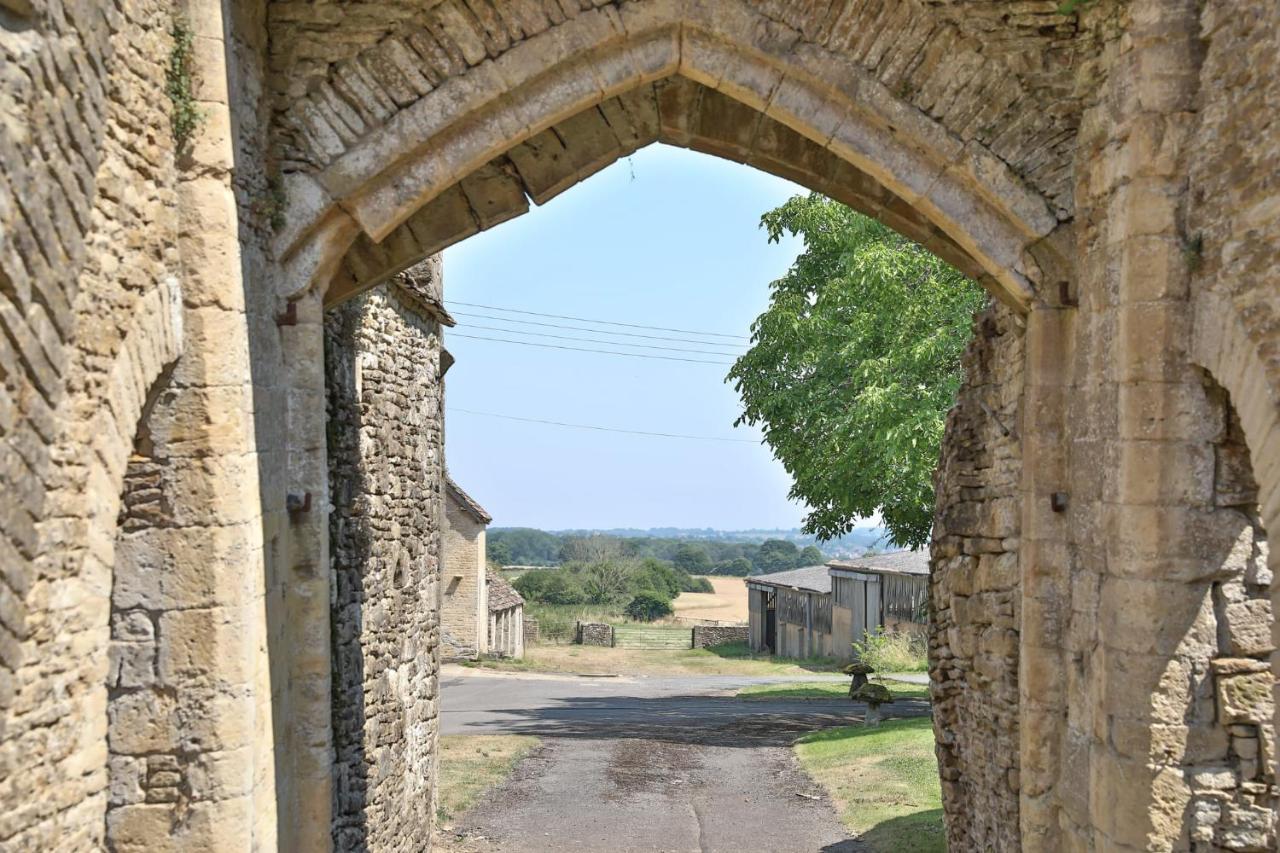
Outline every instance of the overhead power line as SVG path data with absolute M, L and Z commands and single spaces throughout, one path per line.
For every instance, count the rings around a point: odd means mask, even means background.
M 549 344 L 465 334 L 457 332 L 451 332 L 449 337 L 454 337 L 497 342 L 502 342 L 532 347 L 604 354 L 652 360 L 660 360 L 715 365 L 732 366 L 735 362 L 706 360 L 642 353 L 633 353 Z
M 759 444 L 757 440 L 722 437 L 704 436 L 634 430 L 547 420 L 465 409 L 449 406 L 447 411 L 537 424 L 606 432 L 658 437 L 720 442 Z
M 530 332 L 506 328 L 472 324 L 467 324 L 464 328 L 510 333 L 565 341 L 585 343 L 593 343 L 668 351 L 723 356 L 731 356 L 731 353 L 638 343 L 591 338 L 583 338 L 559 335 L 536 331 Z
M 749 340 L 749 336 L 722 333 L 653 326 L 613 321 L 537 312 L 486 305 L 453 300 L 446 300 L 449 304 L 502 312 L 556 319 L 568 320 L 629 328 L 670 332 L 707 337 L 718 337 L 741 340 Z
M 451 314 L 461 317 L 471 317 L 508 323 L 585 332 L 653 340 L 699 344 L 741 350 L 742 344 L 723 343 L 679 337 L 652 335 L 631 332 L 615 331 L 584 326 L 540 322 L 519 318 L 508 318 L 483 313 L 453 310 Z

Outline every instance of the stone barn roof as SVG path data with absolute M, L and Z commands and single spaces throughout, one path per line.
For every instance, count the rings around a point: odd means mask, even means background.
M 510 583 L 495 573 L 489 572 L 487 576 L 488 600 L 488 612 L 498 612 L 523 605 L 524 599 Z
M 394 280 L 397 285 L 412 298 L 415 307 L 425 316 L 449 327 L 455 326 L 456 322 L 443 305 L 442 272 L 440 258 L 433 256 L 398 274 Z
M 924 550 L 904 550 L 901 551 L 856 558 L 849 560 L 833 561 L 828 564 L 832 569 L 913 575 L 929 575 L 929 553 Z
M 492 520 L 491 515 L 462 489 L 450 476 L 446 473 L 446 490 L 449 496 L 456 501 L 461 508 L 483 525 L 489 524 Z
M 826 565 L 815 565 L 781 572 L 745 577 L 747 583 L 802 589 L 809 591 L 821 593 L 831 593 L 831 580 Z

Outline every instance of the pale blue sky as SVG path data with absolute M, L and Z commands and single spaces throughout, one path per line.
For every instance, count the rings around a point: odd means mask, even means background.
M 479 325 L 576 338 L 614 339 L 598 333 L 526 325 L 522 320 L 583 326 L 591 324 L 513 314 L 507 322 L 467 315 L 501 313 L 455 304 L 460 301 L 553 314 L 742 336 L 767 303 L 768 283 L 784 273 L 802 246 L 797 239 L 769 245 L 759 216 L 803 189 L 747 166 L 658 144 L 616 164 L 523 216 L 467 240 L 445 252 L 445 293 L 459 324 L 444 337 L 456 360 L 447 380 L 447 459 L 454 478 L 493 514 L 495 525 L 558 529 L 667 526 L 736 529 L 798 526 L 804 509 L 786 499 L 791 479 L 763 445 L 660 438 L 573 429 L 478 416 L 457 409 L 627 429 L 758 440 L 758 431 L 731 426 L 740 409 L 737 393 L 723 381 L 728 366 L 639 359 L 461 338 L 460 334 L 728 362 L 732 358 L 584 343 L 474 328 Z M 731 351 L 746 346 L 746 339 L 714 338 L 729 348 L 638 338 L 621 338 L 651 345 Z M 677 333 L 597 326 L 659 336 L 686 337 Z

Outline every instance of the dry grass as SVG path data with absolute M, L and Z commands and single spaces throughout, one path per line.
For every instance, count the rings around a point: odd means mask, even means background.
M 668 650 L 647 650 L 570 645 L 558 646 L 543 645 L 527 647 L 524 660 L 503 660 L 485 661 L 475 665 L 498 670 L 560 673 L 619 675 L 795 675 L 838 671 L 839 665 L 831 660 L 809 660 L 775 659 L 767 655 L 752 655 L 744 644 L 728 644 L 707 649 Z
M 464 812 L 489 790 L 502 782 L 525 756 L 540 744 L 537 737 L 509 735 L 446 735 L 439 738 L 439 778 L 437 816 L 439 824 L 446 830 L 453 819 Z
M 714 593 L 681 593 L 674 602 L 674 608 L 678 617 L 746 623 L 749 617 L 749 609 L 747 591 L 743 578 L 735 577 L 707 577 L 715 589 Z

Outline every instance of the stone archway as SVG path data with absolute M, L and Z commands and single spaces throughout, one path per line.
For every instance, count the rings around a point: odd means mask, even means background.
M 880 218 L 966 271 L 1019 315 L 1047 299 L 1056 306 L 1068 298 L 1072 276 L 1057 204 L 1027 184 L 983 144 L 953 132 L 905 97 L 913 85 L 940 87 L 938 59 L 912 83 L 906 69 L 869 71 L 804 38 L 746 3 L 707 4 L 630 3 L 583 12 L 516 44 L 473 52 L 479 20 L 439 6 L 439 22 L 396 30 L 376 47 L 331 65 L 280 118 L 290 208 L 276 245 L 286 267 L 285 293 L 311 316 L 320 295 L 329 306 L 347 299 L 459 240 L 528 210 L 637 148 L 658 140 L 683 145 L 781 174 Z M 291 411 L 290 419 L 318 442 L 321 427 L 315 412 Z M 988 786 L 979 758 L 965 759 L 966 785 Z M 1011 117 L 988 114 L 991 104 L 970 102 L 961 112 L 997 124 Z M 966 95 L 938 90 L 931 98 L 957 109 Z M 298 796 L 317 809 L 328 789 L 318 785 Z M 1018 791 L 1005 787 L 1005 814 L 1017 815 Z M 305 488 L 320 495 L 325 485 L 317 479 Z M 972 127 L 998 139 L 1002 130 Z
M 664 138 L 803 177 L 817 166 L 846 164 L 845 180 L 820 182 L 868 213 L 902 213 L 899 223 L 944 257 L 966 253 L 999 298 L 1026 310 L 1041 270 L 1026 250 L 1058 227 L 1056 205 L 1025 183 L 987 146 L 958 134 L 902 96 L 944 86 L 945 64 L 926 50 L 911 67 L 870 72 L 747 3 L 727 0 L 711 4 L 629 3 L 584 11 L 525 39 L 484 48 L 488 25 L 447 5 L 434 9 L 426 26 L 411 25 L 309 81 L 312 92 L 281 115 L 282 146 L 289 154 L 289 213 L 276 247 L 288 266 L 287 295 L 327 285 L 357 236 L 366 255 L 377 242 L 392 247 L 369 274 L 383 278 L 430 253 L 432 245 L 398 253 L 399 246 L 420 242 L 428 205 L 471 176 L 511 179 L 500 207 L 520 206 L 519 194 L 545 198 L 633 148 Z M 986 105 L 941 90 L 931 93 L 941 113 L 991 120 L 977 129 L 999 139 L 1003 117 Z M 669 86 L 663 105 L 639 109 L 646 85 L 677 76 L 719 93 L 704 112 L 700 90 Z M 813 144 L 770 157 L 769 136 L 774 122 Z M 458 235 L 502 220 L 480 209 Z M 553 137 L 574 150 L 558 162 L 547 156 Z M 343 292 L 359 288 L 363 271 L 348 271 Z M 632 115 L 613 129 L 605 113 Z M 494 159 L 504 156 L 514 163 L 514 176 Z M 759 152 L 754 131 L 764 123 Z M 892 91 L 883 76 L 897 81 L 899 93 Z M 468 203 L 465 189 L 452 205 Z M 716 108 L 729 113 L 716 125 Z
M 1177 691 L 1151 688 L 1183 655 L 1204 601 L 1202 585 L 1169 578 L 1221 570 L 1222 553 L 1195 550 L 1214 493 L 1198 366 L 1227 391 L 1251 453 L 1263 528 L 1280 525 L 1280 378 L 1276 313 L 1275 103 L 1280 10 L 1262 0 L 1155 0 L 1027 3 L 726 0 L 402 0 L 265 5 L 191 2 L 199 103 L 208 121 L 178 176 L 164 87 L 172 7 L 150 1 L 70 10 L 33 0 L 0 10 L 8 122 L 0 135 L 0 314 L 3 517 L 3 751 L 16 790 L 32 779 L 58 796 L 6 799 L 5 843 L 91 849 L 102 833 L 105 638 L 117 499 L 155 354 L 180 348 L 158 282 L 180 275 L 186 351 L 175 372 L 189 396 L 196 476 L 179 505 L 198 528 L 231 534 L 216 584 L 257 629 L 256 670 L 230 692 L 253 740 L 233 762 L 240 793 L 219 802 L 230 812 L 252 801 L 248 845 L 312 848 L 285 823 L 276 842 L 276 805 L 305 829 L 329 827 L 329 686 L 321 321 L 324 300 L 350 297 L 425 255 L 561 190 L 628 149 L 657 139 L 702 149 L 791 176 L 882 218 L 978 275 L 1005 300 L 980 343 L 945 470 L 976 500 L 955 502 L 934 577 L 957 640 L 948 644 L 952 837 L 975 846 L 1165 848 L 1180 840 L 1192 786 L 1142 729 Z M 992 729 L 1016 718 L 1018 758 L 994 777 L 988 756 L 1012 750 Z M 962 438 L 1006 455 L 998 489 L 982 452 L 959 453 Z M 992 684 L 1015 704 L 988 715 L 977 705 Z M 285 495 L 310 493 L 321 512 L 290 515 Z M 278 166 L 289 205 L 281 212 L 264 173 Z M 263 221 L 274 208 L 284 227 L 273 236 Z M 656 121 L 628 104 L 655 102 Z M 269 572 L 273 606 L 260 606 Z
M 972 273 L 1012 311 L 996 320 L 1019 344 L 999 349 L 996 390 L 1006 411 L 980 398 L 975 417 L 984 431 L 992 420 L 1018 460 L 1012 468 L 971 471 L 961 488 L 987 491 L 993 499 L 957 530 L 960 553 L 985 571 L 994 598 L 955 612 L 980 629 L 975 647 L 955 655 L 956 727 L 975 736 L 957 748 L 950 772 L 953 839 L 984 845 L 1048 838 L 1066 820 L 1085 837 L 1132 840 L 1143 834 L 1165 837 L 1150 766 L 1141 821 L 1121 828 L 1089 802 L 1125 779 L 1127 757 L 1085 737 L 1092 714 L 1074 715 L 1084 691 L 1063 686 L 1071 676 L 1071 622 L 1084 640 L 1107 613 L 1075 576 L 1109 577 L 1108 558 L 1129 546 L 1119 534 L 1100 553 L 1088 540 L 1104 519 L 1148 512 L 1153 500 L 1140 474 L 1151 465 L 1176 477 L 1190 465 L 1188 445 L 1153 447 L 1120 435 L 1118 471 L 1089 480 L 1088 433 L 1074 434 L 1068 413 L 1076 398 L 1095 407 L 1097 425 L 1126 400 L 1111 386 L 1091 397 L 1095 375 L 1074 376 L 1073 346 L 1110 342 L 1081 319 L 1098 310 L 1096 291 L 1084 305 L 1073 255 L 1153 212 L 1112 172 L 1073 186 L 1092 207 L 1086 234 L 1072 233 L 1071 150 L 1083 106 L 1047 74 L 1037 81 L 986 59 L 942 23 L 912 3 L 896 19 L 842 5 L 828 13 L 780 9 L 769 4 L 652 2 L 584 8 L 538 24 L 498 10 L 489 18 L 477 4 L 440 3 L 420 18 L 386 22 L 372 41 L 327 62 L 297 68 L 306 85 L 279 115 L 278 136 L 291 208 L 275 247 L 284 260 L 283 297 L 340 302 L 465 236 L 522 212 L 640 145 L 659 140 L 688 145 L 785 174 L 884 219 Z M 1138 48 L 1156 53 L 1162 27 L 1184 32 L 1186 9 L 1145 9 L 1139 32 L 1157 32 Z M 1123 313 L 1119 357 L 1133 368 L 1123 381 L 1146 381 L 1134 356 L 1146 315 Z M 1125 677 L 1101 659 L 1082 680 L 1123 695 Z M 981 697 L 994 681 L 1009 704 L 1000 723 L 983 716 Z M 969 821 L 958 807 L 965 793 L 984 792 L 983 821 Z M 1003 726 L 1005 762 L 991 775 L 992 728 Z M 896 23 L 915 35 L 905 59 L 889 46 Z M 1003 88 L 995 100 L 970 100 L 966 80 Z M 1064 67 L 1089 59 L 1098 44 L 1083 35 Z M 1076 508 L 1061 518 L 1047 513 L 1043 505 L 1065 506 L 1067 492 L 1078 492 Z M 1050 93 L 1062 110 L 1045 112 L 1030 93 Z M 294 421 L 316 435 L 316 420 L 300 412 Z M 1095 756 L 1095 776 L 1070 763 Z M 883 27 L 864 38 L 858 23 Z M 967 560 L 945 571 L 973 571 Z M 1089 533 L 1072 529 L 1083 516 Z

